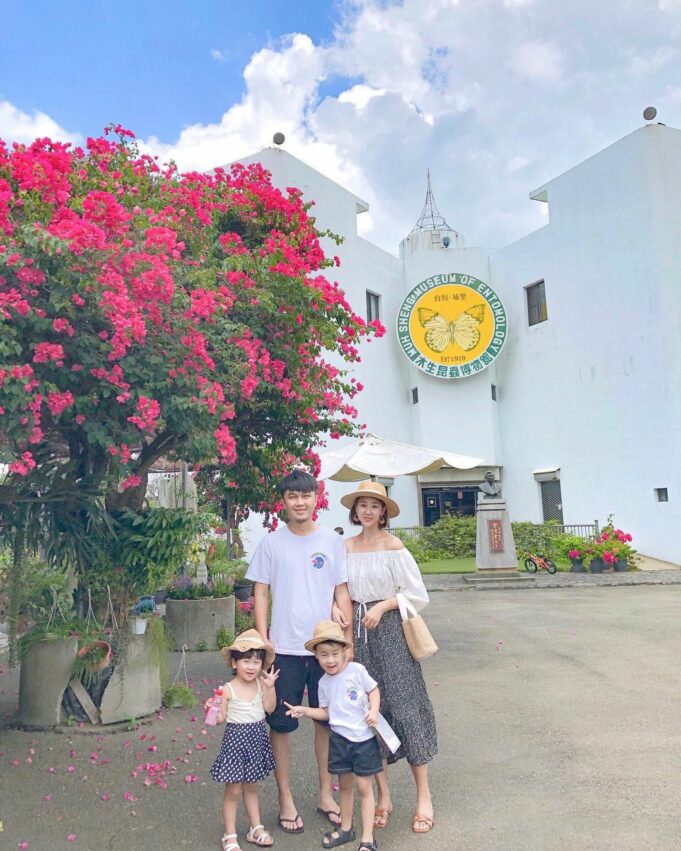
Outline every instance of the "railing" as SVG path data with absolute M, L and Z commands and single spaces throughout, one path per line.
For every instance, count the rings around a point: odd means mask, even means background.
M 594 541 L 600 533 L 599 524 L 595 519 L 593 523 L 585 524 L 556 524 L 552 523 L 547 527 L 551 530 L 574 535 L 583 539 Z M 420 531 L 425 527 L 415 526 L 410 527 L 391 527 L 390 531 L 394 533 L 398 532 L 408 538 L 418 538 Z

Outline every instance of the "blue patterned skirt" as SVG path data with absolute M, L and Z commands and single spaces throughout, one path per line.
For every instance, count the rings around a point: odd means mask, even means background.
M 266 724 L 264 720 L 260 721 L 240 724 L 231 722 L 226 724 L 220 752 L 211 769 L 211 776 L 216 782 L 227 783 L 253 783 L 262 779 L 272 772 L 275 765 Z

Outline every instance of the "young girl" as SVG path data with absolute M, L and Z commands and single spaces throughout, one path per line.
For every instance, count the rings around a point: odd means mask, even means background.
M 220 753 L 211 770 L 211 775 L 214 780 L 225 784 L 223 809 L 225 832 L 221 839 L 223 851 L 240 851 L 236 831 L 236 815 L 239 798 L 242 791 L 244 805 L 249 818 L 250 828 L 246 836 L 246 842 L 267 848 L 273 844 L 272 838 L 260 822 L 257 782 L 274 770 L 274 760 L 264 719 L 266 712 L 272 712 L 276 704 L 275 685 L 279 672 L 273 669 L 274 653 L 273 646 L 264 641 L 256 630 L 250 629 L 239 635 L 231 646 L 223 649 L 223 655 L 233 668 L 234 680 L 223 686 L 222 702 L 218 717 L 218 724 L 227 721 Z

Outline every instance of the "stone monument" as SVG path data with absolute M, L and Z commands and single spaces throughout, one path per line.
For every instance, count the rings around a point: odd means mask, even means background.
M 476 567 L 478 572 L 511 573 L 517 571 L 518 563 L 514 539 L 506 502 L 501 496 L 502 489 L 500 483 L 496 482 L 492 471 L 487 471 L 478 495 L 477 510 Z

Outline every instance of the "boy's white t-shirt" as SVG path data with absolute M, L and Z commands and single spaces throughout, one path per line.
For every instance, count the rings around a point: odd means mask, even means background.
M 374 735 L 365 718 L 369 708 L 368 695 L 378 685 L 361 663 L 350 662 L 343 671 L 332 676 L 326 674 L 319 680 L 319 707 L 328 708 L 330 728 L 336 733 L 353 742 L 362 742 L 371 738 Z
M 303 646 L 312 636 L 317 622 L 331 619 L 333 600 L 336 586 L 347 582 L 346 553 L 343 538 L 334 531 L 321 527 L 308 535 L 296 535 L 285 526 L 263 538 L 256 548 L 246 574 L 247 580 L 269 584 L 272 594 L 270 639 L 277 653 L 288 655 L 313 655 Z

